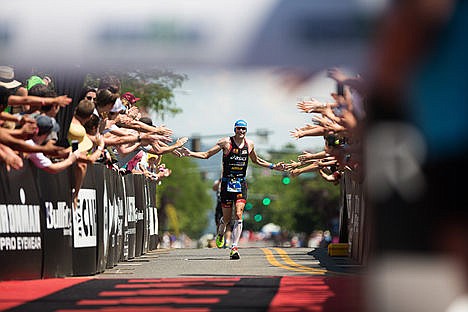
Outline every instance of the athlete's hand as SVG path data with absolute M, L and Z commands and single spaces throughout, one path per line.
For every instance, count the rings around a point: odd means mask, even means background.
M 274 164 L 273 169 L 280 171 L 284 171 L 285 170 L 285 166 L 284 162 L 281 162 Z
M 190 156 L 191 151 L 185 147 L 181 147 L 181 148 L 176 149 L 179 150 L 177 151 L 181 153 L 181 156 L 179 157 L 183 157 Z

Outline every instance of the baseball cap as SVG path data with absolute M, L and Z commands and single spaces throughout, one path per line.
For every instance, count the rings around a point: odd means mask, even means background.
M 113 106 L 110 111 L 114 113 L 119 112 L 126 109 L 125 105 L 122 102 L 120 98 L 117 98 Z
M 141 99 L 136 97 L 132 94 L 133 93 L 127 92 L 125 93 L 120 97 L 126 99 L 129 103 L 133 105 L 134 104 L 139 100 Z
M 60 129 L 60 128 L 59 124 L 55 121 L 55 119 L 45 115 L 38 115 L 35 119 L 37 124 L 38 130 L 38 135 L 48 134 L 53 131 L 57 133 Z
M 34 75 L 35 76 L 32 76 L 27 80 L 26 87 L 28 91 L 34 86 L 38 84 L 42 84 L 45 85 L 45 81 L 44 83 L 43 79 L 38 76 Z
M 237 127 L 243 127 L 247 128 L 247 122 L 244 120 L 237 120 L 234 125 L 235 129 Z
M 14 77 L 14 71 L 12 67 L 6 66 L 0 66 L 0 86 L 2 86 L 8 89 L 12 89 L 17 87 L 21 85 L 22 84 L 18 81 L 13 79 Z

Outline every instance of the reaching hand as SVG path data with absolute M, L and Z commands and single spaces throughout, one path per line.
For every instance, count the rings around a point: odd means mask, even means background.
M 190 153 L 191 151 L 185 147 L 181 147 L 176 150 L 179 155 L 177 156 L 182 157 L 190 156 Z
M 296 168 L 300 167 L 302 164 L 300 162 L 296 162 L 292 160 L 291 161 L 289 164 L 285 164 L 284 167 L 285 169 L 289 171 Z
M 281 171 L 285 171 L 285 166 L 284 162 L 280 162 L 275 164 L 274 163 L 273 169 Z
M 291 136 L 294 138 L 298 139 L 302 137 L 303 135 L 303 131 L 301 129 L 297 128 L 296 127 L 294 131 L 289 131 Z
M 297 103 L 296 105 L 299 110 L 306 113 L 319 112 L 325 108 L 326 108 L 327 105 L 323 103 L 322 103 L 315 99 L 310 99 L 312 100 L 302 101 Z
M 173 134 L 173 131 L 165 126 L 166 125 L 162 125 L 158 127 L 156 127 L 156 131 L 155 132 L 161 135 L 170 136 Z
M 53 101 L 61 107 L 64 107 L 68 105 L 72 102 L 72 100 L 70 97 L 69 99 L 67 95 L 63 95 L 61 96 L 55 97 L 55 101 Z
M 301 174 L 301 169 L 293 169 L 288 171 L 290 175 L 290 176 L 295 177 L 296 177 Z
M 336 82 L 341 83 L 342 83 L 348 78 L 340 69 L 336 68 L 332 68 L 327 71 L 327 76 L 335 80 Z
M 23 166 L 23 162 L 22 158 L 17 155 L 11 148 L 5 145 L 0 144 L 0 162 L 4 162 L 6 166 L 7 171 L 9 172 L 11 167 L 12 169 L 18 170 L 22 168 Z
M 59 146 L 57 146 L 55 145 L 55 141 L 53 140 L 49 140 L 44 146 L 44 153 L 47 154 L 53 154 L 62 150 L 66 148 Z
M 176 146 L 181 147 L 188 141 L 188 138 L 186 137 L 181 138 L 177 139 L 176 143 L 175 144 Z
M 302 154 L 298 156 L 298 160 L 301 162 L 311 159 L 312 159 L 312 154 L 308 152 L 304 151 L 303 154 Z

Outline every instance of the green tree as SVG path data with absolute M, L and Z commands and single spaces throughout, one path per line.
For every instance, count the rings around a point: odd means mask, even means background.
M 175 73 L 169 70 L 151 69 L 147 69 L 143 70 L 136 70 L 120 74 L 122 86 L 122 90 L 134 93 L 134 94 L 142 100 L 137 102 L 138 107 L 154 111 L 159 114 L 160 118 L 164 120 L 165 115 L 169 114 L 173 116 L 182 111 L 176 104 L 174 100 L 174 89 L 181 87 L 184 81 L 188 78 L 186 74 Z
M 160 225 L 162 229 L 174 230 L 175 229 L 167 227 L 170 226 L 165 217 L 165 206 L 169 205 L 173 205 L 177 214 L 178 226 L 181 232 L 184 232 L 193 238 L 197 238 L 202 235 L 207 226 L 209 221 L 207 215 L 208 210 L 212 209 L 213 205 L 212 199 L 209 193 L 211 186 L 202 180 L 198 166 L 192 158 L 178 158 L 169 154 L 163 156 L 163 163 L 172 170 L 172 174 L 168 177 L 164 179 L 158 187 L 158 207 L 160 209 Z
M 130 71 L 120 71 L 118 72 L 110 71 L 102 73 L 92 73 L 88 74 L 85 80 L 85 86 L 98 87 L 101 78 L 109 75 L 118 77 L 121 83 L 121 92 L 131 92 L 140 99 L 136 105 L 142 110 L 152 110 L 159 114 L 160 117 L 163 121 L 166 114 L 173 116 L 183 111 L 178 107 L 174 100 L 174 89 L 181 87 L 184 81 L 188 79 L 186 74 L 175 73 L 169 70 L 153 69 L 146 69 L 144 70 L 136 69 Z

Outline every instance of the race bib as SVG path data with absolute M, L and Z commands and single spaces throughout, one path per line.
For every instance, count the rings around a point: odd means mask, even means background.
M 236 180 L 229 180 L 227 184 L 227 191 L 229 192 L 240 193 L 242 191 L 241 186 L 241 185 L 240 181 Z

